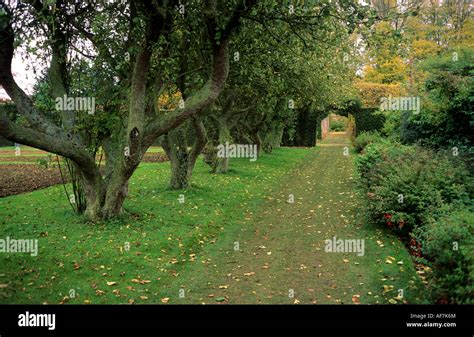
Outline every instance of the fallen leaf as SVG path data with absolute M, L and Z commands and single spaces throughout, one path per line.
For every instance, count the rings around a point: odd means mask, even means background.
M 112 286 L 117 284 L 117 282 L 113 281 L 108 281 L 106 282 L 108 286 Z
M 360 295 L 353 295 L 352 298 L 353 303 L 358 304 L 360 304 Z
M 131 282 L 135 283 L 144 284 L 151 283 L 151 280 L 144 280 L 136 279 L 132 279 Z
M 394 287 L 393 285 L 383 285 L 384 290 L 384 294 L 386 292 L 392 291 Z
M 161 302 L 166 304 L 167 303 L 169 302 L 169 298 L 163 298 L 162 297 Z

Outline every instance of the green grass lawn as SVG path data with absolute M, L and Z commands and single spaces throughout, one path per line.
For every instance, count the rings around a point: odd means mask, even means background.
M 48 153 L 40 152 L 41 150 L 36 149 L 31 147 L 25 146 L 22 145 L 20 155 L 18 156 L 15 155 L 15 146 L 10 146 L 0 147 L 0 151 L 9 151 L 12 153 L 4 154 L 0 154 L 0 165 L 17 164 L 29 164 L 38 165 L 38 161 L 43 158 L 45 159 L 48 157 Z M 163 148 L 158 146 L 151 146 L 147 151 L 147 153 L 164 153 Z M 21 157 L 34 157 L 38 159 L 37 161 L 23 161 Z M 13 161 L 6 161 L 1 158 L 10 158 L 15 157 L 19 160 Z M 55 157 L 54 157 L 49 165 L 54 166 L 52 165 L 57 165 Z M 26 151 L 32 151 L 36 152 L 32 154 L 30 153 L 23 153 Z M 100 163 L 97 160 L 96 163 Z
M 231 160 L 232 171 L 225 175 L 215 175 L 208 173 L 208 167 L 199 160 L 194 175 L 195 188 L 185 191 L 167 190 L 169 163 L 154 164 L 141 164 L 131 180 L 129 197 L 125 203 L 126 215 L 120 220 L 94 224 L 88 223 L 72 212 L 61 185 L 33 192 L 0 199 L 0 238 L 39 239 L 39 254 L 35 257 L 25 254 L 0 254 L 0 303 L 59 303 L 74 289 L 75 297 L 65 299 L 69 303 L 143 303 L 160 302 L 160 298 L 171 297 L 163 285 L 178 281 L 181 272 L 192 264 L 208 264 L 207 257 L 200 255 L 204 247 L 212 246 L 222 233 L 241 224 L 247 214 L 255 212 L 269 190 L 275 188 L 283 175 L 298 164 L 312 150 L 280 148 L 254 162 L 244 159 Z M 184 194 L 185 201 L 182 205 L 178 200 L 180 194 Z
M 39 254 L 35 257 L 25 254 L 0 253 L 0 303 L 297 303 L 425 303 L 425 289 L 417 275 L 409 253 L 400 241 L 386 230 L 369 224 L 364 209 L 364 197 L 358 190 L 353 161 L 355 153 L 344 157 L 341 147 L 347 145 L 344 139 L 333 139 L 314 149 L 280 148 L 254 162 L 244 159 L 231 159 L 231 172 L 224 175 L 210 174 L 208 167 L 199 159 L 193 178 L 194 188 L 183 191 L 168 190 L 169 163 L 142 163 L 130 181 L 130 194 L 125 203 L 126 214 L 121 219 L 92 224 L 72 212 L 61 185 L 20 195 L 0 199 L 0 238 L 39 239 Z M 346 239 L 366 239 L 365 256 L 324 252 L 324 241 L 334 236 Z M 290 193 L 295 194 L 295 204 L 289 204 L 285 200 Z M 404 289 L 403 298 L 398 298 L 398 289 Z M 239 250 L 233 249 L 236 241 L 242 246 Z M 297 294 L 293 297 L 288 296 L 289 288 Z M 179 202 L 180 195 L 184 195 L 184 203 Z

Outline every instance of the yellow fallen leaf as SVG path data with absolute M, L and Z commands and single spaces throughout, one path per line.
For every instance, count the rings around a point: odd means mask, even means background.
M 394 286 L 392 285 L 383 285 L 384 291 L 384 293 L 393 290 Z
M 144 284 L 151 283 L 151 280 L 144 280 L 136 279 L 132 279 L 131 282 L 135 283 Z
M 106 282 L 108 286 L 112 286 L 117 284 L 117 282 L 113 281 L 108 281 Z
M 167 303 L 169 302 L 169 298 L 163 298 L 162 297 L 161 302 L 166 304 Z

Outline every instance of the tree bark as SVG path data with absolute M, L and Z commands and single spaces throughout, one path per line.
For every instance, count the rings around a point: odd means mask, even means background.
M 171 167 L 170 176 L 170 189 L 185 189 L 191 187 L 191 181 L 192 175 L 197 159 L 205 147 L 207 142 L 205 129 L 201 119 L 197 116 L 193 116 L 191 119 L 191 126 L 194 132 L 194 144 L 191 149 L 188 149 L 188 145 L 186 135 L 187 128 L 181 127 L 170 132 L 162 138 L 161 144 L 167 155 L 170 160 Z

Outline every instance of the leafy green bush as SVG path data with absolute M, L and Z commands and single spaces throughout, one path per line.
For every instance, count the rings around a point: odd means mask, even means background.
M 331 131 L 344 131 L 346 128 L 346 123 L 344 121 L 340 120 L 334 120 L 336 121 L 331 121 L 330 127 Z
M 433 300 L 442 303 L 474 303 L 473 291 L 474 263 L 474 217 L 471 209 L 466 206 L 471 204 L 472 186 L 472 177 L 462 160 L 457 160 L 441 151 L 437 153 L 420 147 L 403 145 L 399 143 L 381 139 L 366 146 L 355 161 L 368 195 L 367 209 L 374 222 L 388 227 L 410 243 L 413 255 L 418 256 L 421 263 L 430 267 L 427 274 Z
M 426 60 L 422 67 L 429 75 L 425 82 L 424 90 L 421 94 L 423 102 L 422 112 L 418 114 L 410 114 L 400 121 L 399 131 L 401 140 L 405 143 L 418 143 L 435 148 L 452 147 L 456 146 L 465 150 L 469 149 L 474 144 L 474 134 L 471 129 L 474 122 L 474 73 L 473 69 L 474 53 L 473 49 L 458 49 L 459 60 L 453 63 L 451 51 Z
M 361 176 L 363 182 L 368 186 L 373 183 L 369 180 L 375 178 L 375 175 L 373 175 L 373 168 L 378 164 L 382 162 L 389 157 L 394 156 L 397 151 L 401 150 L 402 146 L 396 146 L 386 139 L 382 138 L 377 142 L 371 143 L 366 146 L 363 151 L 361 155 L 356 158 L 356 166 Z
M 380 133 L 377 131 L 367 131 L 369 132 L 364 132 L 359 135 L 354 141 L 354 147 L 357 153 L 361 153 L 362 151 L 367 145 L 380 141 L 381 139 Z
M 474 217 L 472 210 L 465 209 L 454 211 L 449 209 L 447 214 L 438 218 L 434 217 L 430 217 L 426 222 L 424 226 L 417 227 L 414 231 L 413 235 L 416 240 L 421 243 L 422 251 L 426 264 L 431 267 L 431 271 L 427 275 L 433 299 L 441 303 L 474 304 L 474 256 Z
M 445 204 L 455 203 L 462 205 L 470 200 L 466 189 L 469 177 L 467 170 L 459 163 L 456 165 L 444 156 L 437 155 L 432 151 L 416 147 L 387 142 L 386 141 L 368 145 L 356 161 L 363 181 L 366 185 L 368 194 L 368 209 L 375 222 L 386 225 L 403 237 L 407 237 L 414 227 L 423 223 L 426 214 L 433 213 Z
M 356 131 L 357 135 L 363 132 L 368 131 L 374 131 L 379 130 L 384 126 L 385 116 L 378 109 L 370 108 L 362 108 L 354 112 Z

